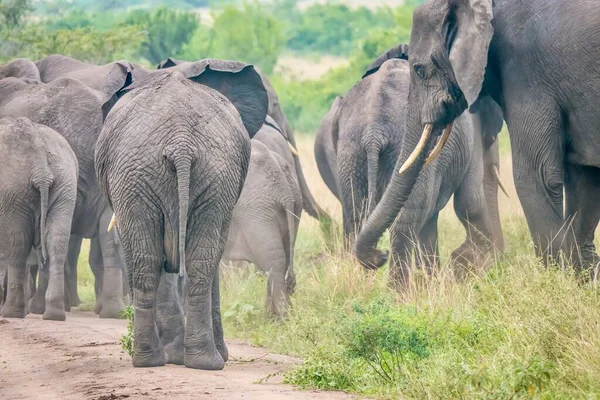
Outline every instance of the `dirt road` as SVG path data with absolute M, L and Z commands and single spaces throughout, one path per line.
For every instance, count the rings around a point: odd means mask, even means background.
M 128 355 L 123 352 L 118 342 L 126 327 L 126 320 L 101 320 L 92 313 L 75 311 L 68 314 L 66 322 L 43 321 L 39 316 L 29 315 L 25 320 L 0 319 L 0 399 L 93 399 L 98 400 L 127 399 L 205 399 L 349 399 L 353 397 L 341 393 L 323 392 L 302 392 L 282 383 L 282 372 L 298 362 L 295 358 L 272 354 L 239 341 L 228 341 L 230 360 L 223 371 L 213 372 L 194 370 L 179 366 L 169 366 L 145 369 L 133 368 Z

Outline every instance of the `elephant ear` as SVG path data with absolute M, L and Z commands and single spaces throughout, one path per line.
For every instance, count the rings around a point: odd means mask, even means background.
M 493 9 L 492 0 L 448 0 L 448 11 L 443 28 L 443 32 L 449 54 L 449 58 L 459 85 L 469 105 L 473 105 L 479 96 L 482 89 L 488 58 L 488 51 L 494 32 L 492 25 L 493 15 Z
M 106 116 L 120 97 L 120 93 L 133 83 L 133 67 L 128 61 L 121 60 L 112 64 L 107 74 L 103 92 L 105 99 L 102 106 L 102 111 L 105 118 Z
M 408 54 L 409 46 L 405 44 L 402 44 L 387 51 L 378 57 L 374 63 L 369 67 L 365 73 L 362 78 L 363 79 L 377 72 L 383 64 L 385 62 L 390 59 L 403 59 L 408 61 Z
M 173 58 L 170 57 L 165 60 L 161 62 L 157 65 L 157 69 L 165 69 L 174 67 L 184 62 L 184 61 L 177 60 Z
M 220 92 L 233 104 L 239 113 L 243 123 L 251 138 L 255 135 L 262 126 L 266 118 L 268 110 L 268 95 L 261 78 L 253 66 L 234 61 L 208 59 L 197 62 L 178 65 L 177 69 L 189 79 L 200 84 L 208 86 Z

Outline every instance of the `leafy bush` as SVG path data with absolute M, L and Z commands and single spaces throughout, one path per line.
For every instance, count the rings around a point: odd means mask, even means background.
M 128 320 L 127 331 L 120 339 L 120 343 L 124 351 L 126 352 L 133 358 L 135 353 L 134 348 L 134 307 L 130 304 L 122 313 L 122 318 Z

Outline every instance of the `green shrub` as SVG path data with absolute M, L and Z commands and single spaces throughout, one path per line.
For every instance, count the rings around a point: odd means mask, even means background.
M 135 353 L 134 346 L 134 309 L 133 305 L 129 305 L 122 313 L 122 318 L 128 320 L 127 328 L 127 332 L 121 337 L 120 342 L 122 349 L 126 352 L 133 358 Z

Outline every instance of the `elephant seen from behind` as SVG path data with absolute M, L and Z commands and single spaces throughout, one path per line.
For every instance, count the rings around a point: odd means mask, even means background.
M 134 306 L 135 344 L 134 366 L 145 367 L 174 363 L 200 369 L 222 369 L 228 357 L 221 322 L 218 266 L 224 250 L 233 211 L 243 187 L 250 159 L 250 138 L 263 126 L 268 108 L 268 97 L 260 77 L 252 66 L 232 61 L 204 60 L 177 71 L 159 71 L 130 86 L 109 114 L 96 147 L 96 172 L 113 209 L 124 263 L 127 267 Z M 163 285 L 162 281 L 174 282 L 169 273 L 187 274 L 186 291 L 186 321 L 178 301 L 177 284 Z

